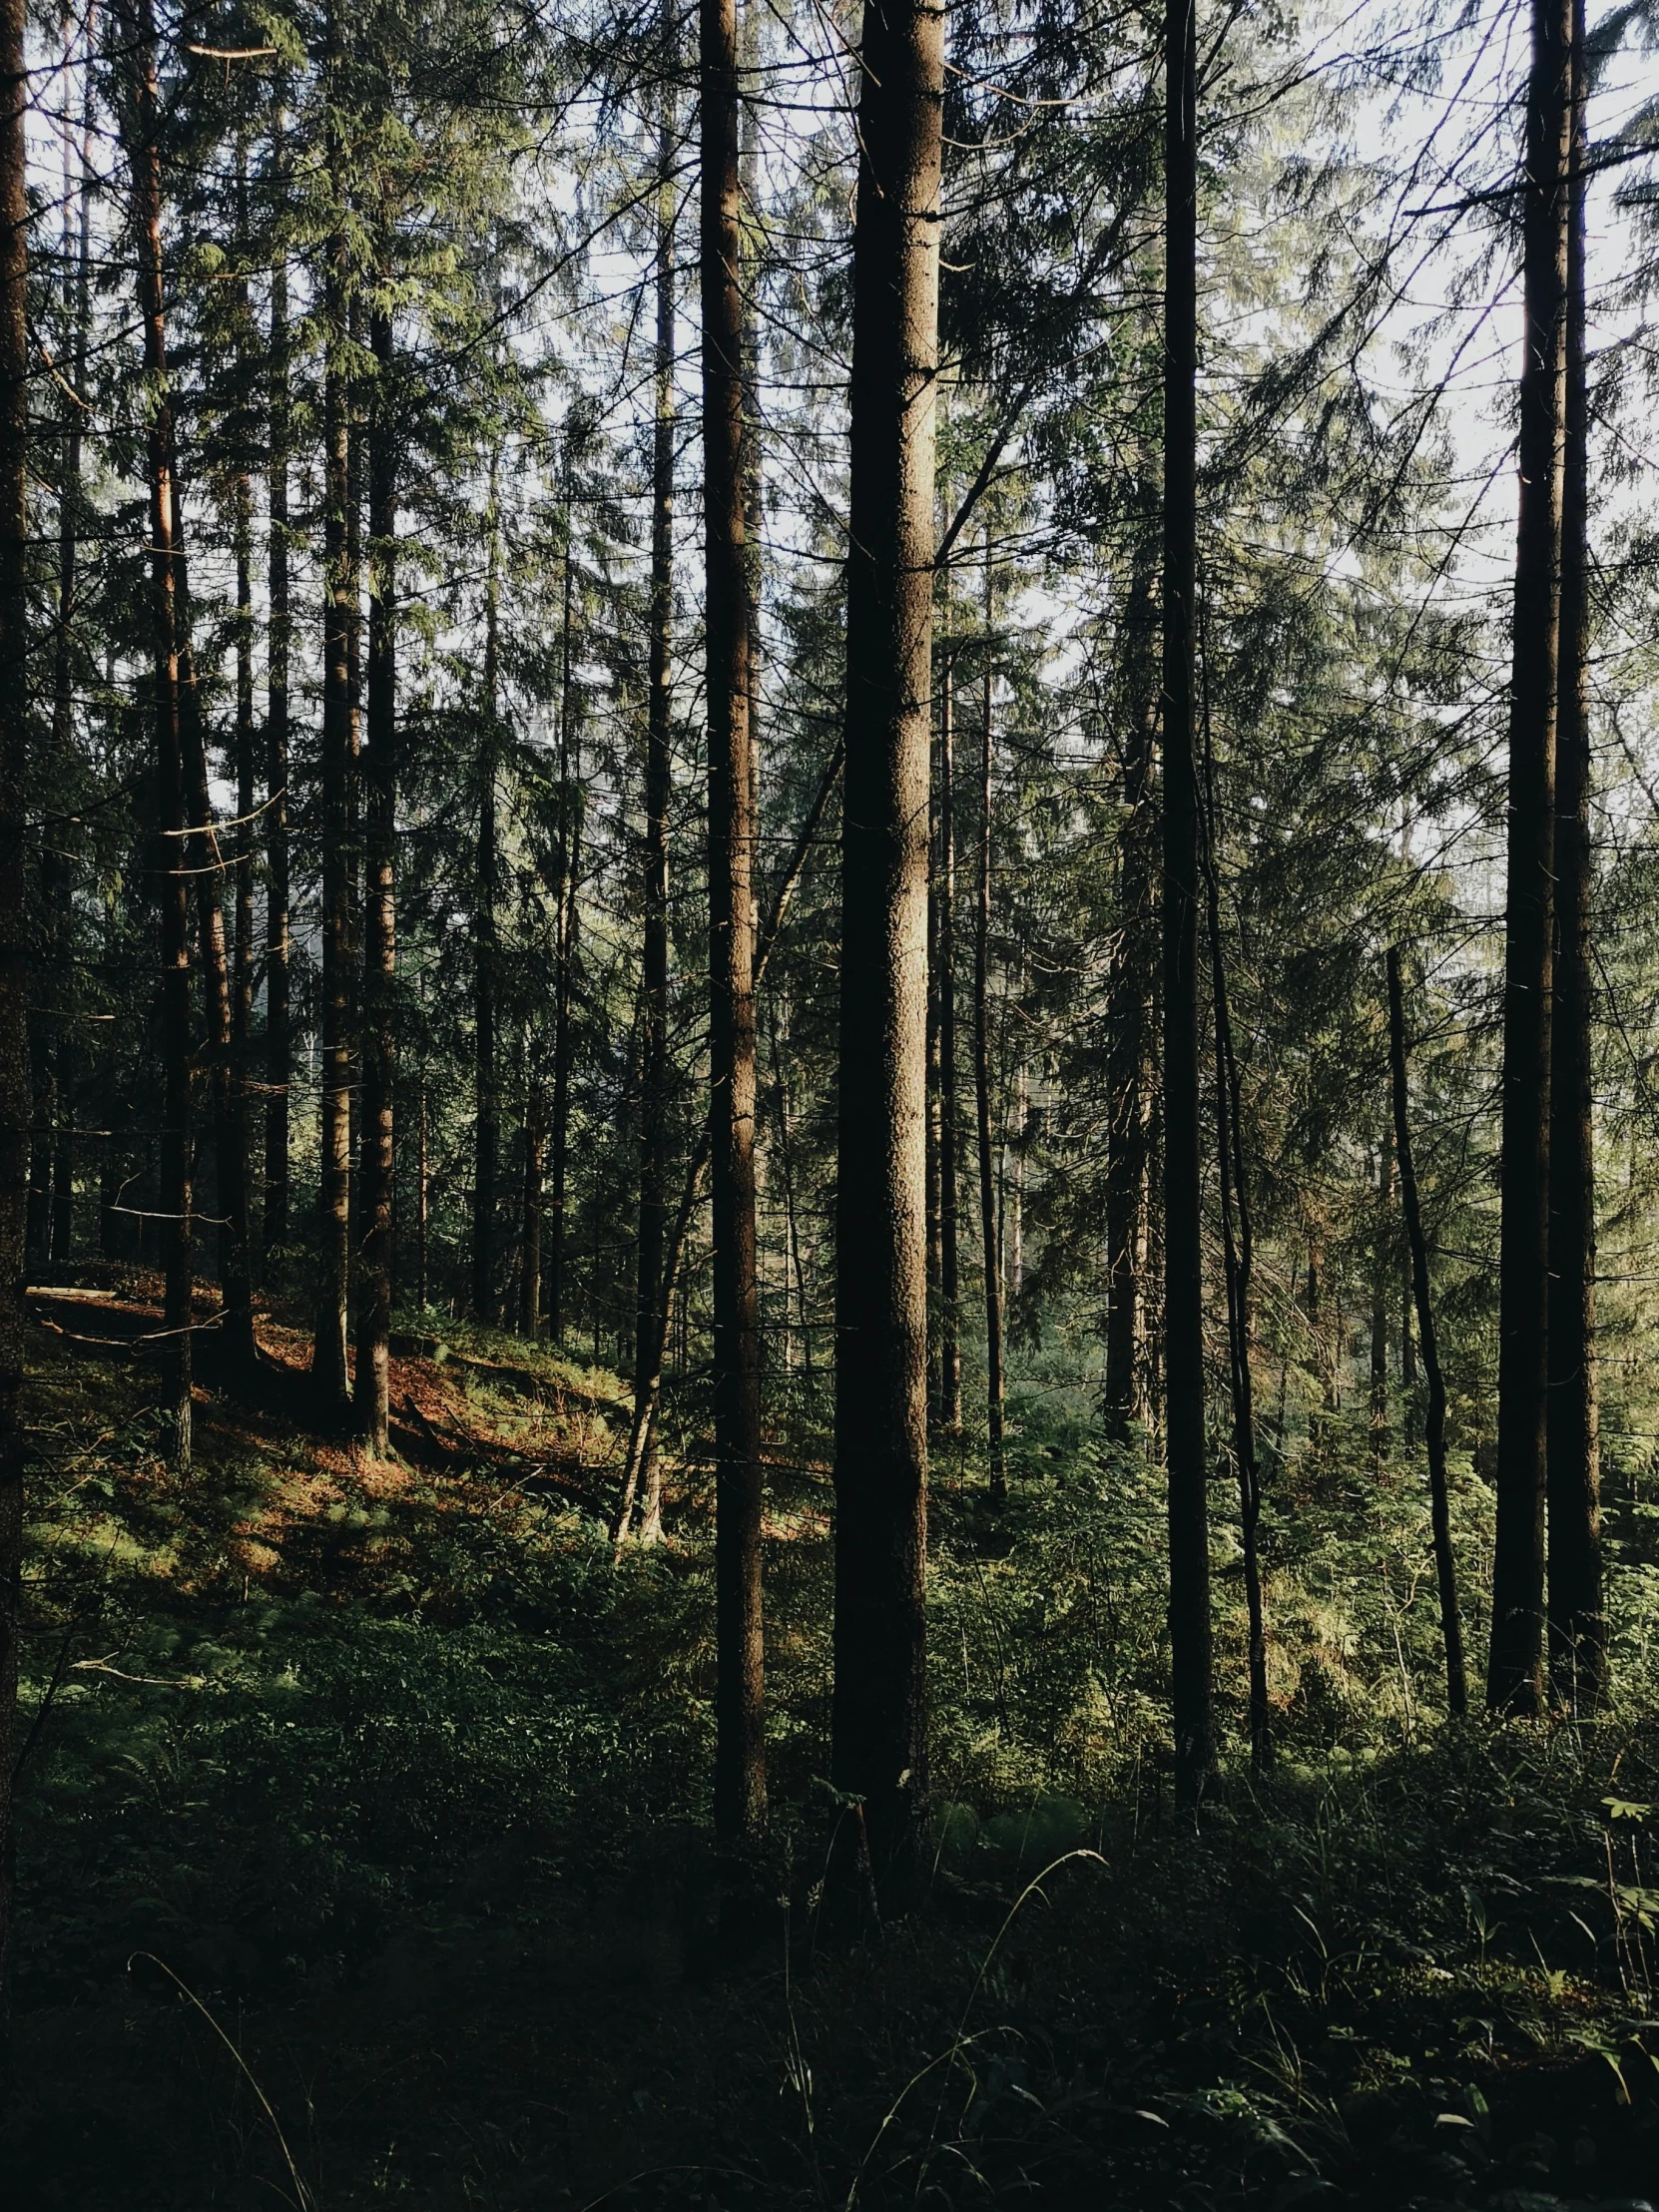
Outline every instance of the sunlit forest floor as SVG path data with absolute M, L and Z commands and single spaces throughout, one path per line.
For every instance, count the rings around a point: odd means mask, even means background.
M 395 1463 L 369 1464 L 307 1423 L 300 1329 L 262 1325 L 271 1372 L 253 1404 L 199 1392 L 196 1472 L 170 1477 L 137 1339 L 156 1325 L 152 1282 L 83 1277 L 81 1294 L 40 1303 L 32 1348 L 36 1436 L 22 1831 L 19 2048 L 25 2088 L 0 2151 L 8 2207 L 148 2207 L 778 2206 L 1378 2207 L 1629 2207 L 1659 2192 L 1659 2071 L 1650 1858 L 1659 1734 L 1626 1623 L 1624 1704 L 1592 1729 L 1450 1731 L 1436 1716 L 1427 1543 L 1410 1465 L 1331 1434 L 1281 1467 L 1268 1527 L 1279 1760 L 1258 1780 L 1235 1754 L 1199 1827 L 1174 1815 L 1162 1755 L 1158 1481 L 1136 1458 L 1099 1452 L 1077 1403 L 1035 1385 L 1016 1400 L 1011 1510 L 991 1522 L 971 1448 L 937 1468 L 932 1627 L 937 1863 L 927 1910 L 874 1945 L 832 1945 L 814 1921 L 825 1839 L 830 1559 L 821 1405 L 800 1382 L 778 1396 L 767 1565 L 776 1907 L 738 1947 L 718 1935 L 720 1886 L 705 1835 L 712 1697 L 711 1480 L 693 1416 L 669 1423 L 668 1541 L 613 1564 L 604 1530 L 628 1415 L 617 1378 L 430 1316 L 395 1340 Z M 1218 1526 L 1219 1657 L 1231 1743 L 1242 1737 L 1234 1561 Z

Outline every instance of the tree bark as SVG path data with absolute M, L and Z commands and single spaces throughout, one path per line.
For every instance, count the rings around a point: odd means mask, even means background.
M 1427 1248 L 1422 1227 L 1409 1125 L 1404 1019 L 1399 955 L 1396 946 L 1386 953 L 1394 1142 L 1420 1349 L 1427 1389 L 1425 1437 L 1429 1476 L 1431 1518 L 1449 1711 L 1456 1718 L 1467 1713 L 1467 1691 L 1455 1561 L 1450 1532 L 1447 1475 L 1444 1444 L 1445 1394 L 1430 1295 Z
M 1551 1023 L 1555 779 L 1559 650 L 1565 339 L 1571 120 L 1570 57 L 1572 0 L 1533 0 L 1523 208 L 1524 349 L 1520 383 L 1519 491 L 1511 685 L 1504 999 L 1496 1523 L 1487 1705 L 1495 1714 L 1533 1715 L 1543 1703 L 1544 1523 L 1547 1461 Z
M 841 1875 L 866 1863 L 878 1902 L 900 1907 L 913 1893 L 925 1862 L 927 1797 L 925 1626 L 926 1479 L 924 1179 L 927 821 L 941 134 L 944 61 L 943 11 L 920 0 L 864 9 L 857 128 L 860 156 L 853 238 L 849 527 L 836 1221 L 835 1577 L 831 1782 L 858 1810 L 840 1823 Z
M 676 335 L 672 170 L 676 111 L 672 90 L 665 87 L 659 135 L 655 390 L 647 733 L 644 787 L 645 814 L 641 1017 L 642 1099 L 636 1297 L 634 1399 L 636 1422 L 650 1462 L 629 1471 L 647 1487 L 646 1534 L 661 1528 L 660 1486 L 653 1482 L 652 1427 L 637 1417 L 660 1384 L 667 1319 L 663 1291 L 668 1182 L 669 816 L 672 799 L 672 652 L 674 604 L 674 374 Z
M 347 324 L 347 245 L 337 232 L 326 244 L 324 277 L 324 604 L 322 745 L 321 1093 L 319 1205 L 319 1293 L 311 1367 L 325 1408 L 345 1415 L 351 1406 L 347 1347 L 350 1264 L 350 1002 L 351 874 L 349 849 L 354 769 L 351 722 L 350 607 L 357 587 L 349 559 L 348 509 L 350 500 L 349 401 L 343 355 Z
M 525 1105 L 523 1130 L 524 1164 L 519 1280 L 518 1332 L 526 1341 L 535 1342 L 540 1333 L 542 1278 L 542 1207 L 545 1176 L 545 1100 L 533 1031 L 527 1025 L 525 1039 Z
M 15 1847 L 13 1782 L 17 1748 L 17 1699 L 21 1618 L 25 1443 L 20 1402 L 24 1364 L 25 1231 L 29 1174 L 28 1126 L 31 1107 L 28 1059 L 29 954 L 25 883 L 29 725 L 26 674 L 30 647 L 27 588 L 28 343 L 25 0 L 0 0 L 0 663 L 8 673 L 0 692 L 0 2092 L 10 2074 L 10 2000 L 14 1951 Z
M 1123 1444 L 1145 1409 L 1140 1372 L 1145 1320 L 1145 1229 L 1150 1161 L 1150 1116 L 1155 1077 L 1152 1032 L 1155 994 L 1149 964 L 1153 899 L 1155 821 L 1154 762 L 1157 720 L 1157 685 L 1152 653 L 1156 541 L 1149 530 L 1135 561 L 1124 621 L 1123 659 L 1126 667 L 1123 772 L 1124 821 L 1120 848 L 1119 941 L 1112 968 L 1109 1043 L 1109 1115 L 1106 1206 L 1108 1297 L 1104 1412 L 1108 1437 Z
M 366 800 L 363 925 L 362 1094 L 360 1115 L 359 1196 L 360 1275 L 354 1385 L 357 1428 L 377 1459 L 389 1454 L 389 1357 L 393 1260 L 395 1029 L 395 828 L 397 751 L 396 645 L 396 557 L 397 493 L 393 334 L 389 311 L 377 308 L 371 315 L 370 341 L 375 367 L 368 435 L 368 524 L 371 589 L 368 629 L 366 739 L 362 776 Z
M 710 1046 L 714 1240 L 714 1396 L 717 1499 L 716 1560 L 717 1640 L 715 1826 L 719 1842 L 752 1846 L 763 1834 L 767 1817 L 761 1538 L 762 1493 L 755 1144 L 756 1091 L 753 872 L 757 833 L 750 722 L 751 621 L 745 522 L 744 344 L 736 0 L 701 0 L 701 247 L 705 473 L 711 1014 Z
M 1606 1689 L 1607 1631 L 1601 1557 L 1599 1435 L 1595 1316 L 1596 1233 L 1593 1116 L 1593 856 L 1589 811 L 1591 767 L 1587 662 L 1588 406 L 1585 323 L 1585 73 L 1583 0 L 1570 0 L 1572 105 L 1565 354 L 1565 397 L 1555 855 L 1556 953 L 1551 1065 L 1549 1391 L 1547 1454 L 1549 1661 L 1553 1696 L 1572 1714 L 1597 1710 Z
M 234 877 L 234 928 L 231 991 L 231 1104 L 238 1152 L 244 1164 L 250 1281 L 252 1287 L 253 1257 L 252 1192 L 249 1173 L 251 1128 L 249 1101 L 255 962 L 254 876 L 256 761 L 254 694 L 254 620 L 252 578 L 252 488 L 246 456 L 240 454 L 231 489 L 232 529 L 236 570 L 237 604 L 235 633 L 236 699 L 234 758 L 237 791 Z M 237 252 L 239 263 L 246 259 L 250 246 L 246 144 L 239 134 L 236 157 Z M 241 347 L 251 346 L 250 303 L 246 278 L 237 278 L 238 337 Z
M 952 659 L 948 650 L 942 659 L 939 758 L 939 865 L 937 895 L 936 975 L 938 1048 L 939 1376 L 939 1423 L 946 1436 L 959 1435 L 962 1422 L 960 1325 L 960 1142 L 957 1060 L 955 885 L 956 871 L 954 776 L 954 692 Z
M 483 680 L 484 697 L 477 765 L 478 778 L 474 907 L 474 1069 L 475 1149 L 471 1303 L 475 1320 L 492 1324 L 496 1318 L 494 1279 L 495 1253 L 496 1176 L 499 1147 L 499 1102 L 497 1069 L 498 859 L 497 790 L 498 716 L 498 541 L 496 464 L 492 459 L 489 508 Z
M 986 1337 L 986 1382 L 989 1503 L 998 1510 L 1005 1504 L 1002 1261 L 992 1131 L 992 1064 L 990 1018 L 990 926 L 992 902 L 992 804 L 994 668 L 991 638 L 992 604 L 991 551 L 988 530 L 985 541 L 984 616 L 984 662 L 981 687 L 981 732 L 974 970 L 974 1075 Z
M 159 1207 L 164 1222 L 167 1400 L 174 1422 L 173 1459 L 178 1472 L 188 1472 L 192 1454 L 192 1182 L 194 1083 L 190 974 L 189 854 L 182 672 L 182 583 L 177 556 L 176 476 L 163 291 L 159 113 L 152 0 L 123 0 L 120 22 L 129 75 L 121 122 L 130 169 L 146 375 L 151 389 L 147 428 L 152 632 L 155 673 L 158 848 L 156 869 L 161 913 L 164 1080 Z
M 288 663 L 290 635 L 287 524 L 288 381 L 287 280 L 285 256 L 277 251 L 272 270 L 269 377 L 270 440 L 268 506 L 268 673 L 266 853 L 267 867 L 266 1081 L 264 1246 L 269 1269 L 271 1255 L 286 1246 L 289 1233 L 289 1086 L 291 1073 L 288 803 L 289 753 Z M 279 189 L 286 185 L 287 163 L 280 88 L 276 94 L 274 166 Z
M 1170 1558 L 1170 1621 L 1176 1792 L 1180 1803 L 1197 1804 L 1215 1768 L 1204 1392 L 1198 953 L 1200 843 L 1194 711 L 1196 613 L 1197 68 L 1195 0 L 1169 0 L 1167 15 L 1166 181 L 1167 199 L 1163 662 L 1164 847 L 1163 851 L 1165 1375 Z
M 570 1059 L 571 964 L 574 958 L 574 878 L 577 859 L 574 811 L 573 552 L 572 457 L 567 451 L 565 469 L 565 542 L 562 581 L 562 649 L 558 814 L 555 860 L 555 1000 L 551 1132 L 551 1185 L 548 1228 L 547 1310 L 549 1335 L 555 1343 L 562 1341 L 567 1321 L 566 1265 Z

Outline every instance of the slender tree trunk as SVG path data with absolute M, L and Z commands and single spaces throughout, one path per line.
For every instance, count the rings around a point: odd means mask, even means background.
M 350 1277 L 351 891 L 350 837 L 354 775 L 352 716 L 351 607 L 358 585 L 350 563 L 349 509 L 351 494 L 349 395 L 343 355 L 347 331 L 347 243 L 337 232 L 326 245 L 323 299 L 324 585 L 322 788 L 321 1036 L 322 1056 L 319 1203 L 319 1292 L 311 1370 L 325 1407 L 344 1416 L 351 1410 L 347 1343 Z M 339 149 L 330 152 L 338 190 Z
M 1559 649 L 1565 342 L 1571 120 L 1570 56 L 1572 0 L 1533 0 L 1523 219 L 1525 325 L 1520 391 L 1519 493 L 1511 698 L 1504 1006 L 1496 1524 L 1487 1705 L 1494 1712 L 1528 1716 L 1541 1710 L 1548 1380 L 1551 1017 L 1555 781 Z
M 64 412 L 64 452 L 59 511 L 59 582 L 57 619 L 54 631 L 53 758 L 68 774 L 74 747 L 74 629 L 78 588 L 78 535 L 82 498 L 83 420 L 90 313 L 90 200 L 86 182 L 90 155 L 90 57 L 85 72 L 87 91 L 81 126 L 78 172 L 72 160 L 73 139 L 66 114 L 75 41 L 75 18 L 66 6 L 62 15 L 64 76 L 62 252 L 64 318 L 70 334 L 65 351 L 71 366 L 71 386 Z M 57 922 L 58 991 L 59 1004 L 52 1089 L 56 1107 L 56 1131 L 51 1168 L 50 1258 L 57 1265 L 67 1264 L 72 1254 L 74 1200 L 77 988 L 75 980 L 72 899 L 68 859 L 58 864 L 59 899 L 48 903 L 48 927 Z M 50 848 L 61 831 L 48 831 L 45 844 Z
M 236 712 L 234 754 L 237 793 L 235 841 L 233 969 L 231 983 L 231 1100 L 238 1150 L 248 1185 L 251 1133 L 249 1098 L 255 963 L 254 879 L 256 761 L 254 693 L 254 621 L 252 575 L 252 487 L 246 461 L 240 462 L 231 488 L 232 530 L 236 568 Z M 236 156 L 237 250 L 240 261 L 250 251 L 246 143 L 239 133 Z M 237 279 L 239 343 L 251 350 L 250 303 L 246 279 Z M 252 1187 L 248 1193 L 250 1276 L 253 1256 Z
M 556 963 L 551 1131 L 551 1186 L 548 1229 L 547 1309 L 549 1334 L 555 1343 L 562 1341 L 568 1317 L 566 1275 L 570 1057 L 571 962 L 574 956 L 574 877 L 576 862 L 574 826 L 573 539 L 574 513 L 571 496 L 571 459 L 567 453 L 561 639 L 562 664 L 559 761 L 559 812 L 555 861 L 555 951 Z
M 663 1287 L 668 1178 L 668 1111 L 669 816 L 672 797 L 672 655 L 674 600 L 674 372 L 676 336 L 672 170 L 676 111 L 671 88 L 664 91 L 659 140 L 655 389 L 648 705 L 645 772 L 644 910 L 641 997 L 642 1098 L 634 1387 L 635 1422 L 643 1446 L 652 1438 L 652 1424 L 637 1417 L 660 1386 L 666 1327 Z M 635 1481 L 645 1478 L 648 1509 L 661 1489 L 652 1480 L 653 1464 L 628 1470 Z
M 1427 1248 L 1422 1226 L 1409 1128 L 1405 1036 L 1399 954 L 1396 947 L 1387 952 L 1391 1086 L 1395 1149 L 1420 1348 L 1427 1388 L 1425 1438 L 1429 1475 L 1431 1518 L 1449 1711 L 1456 1718 L 1467 1713 L 1467 1692 L 1455 1562 L 1450 1530 L 1447 1475 L 1444 1444 L 1445 1394 L 1430 1297 Z
M 1155 1079 L 1151 1032 L 1155 1008 L 1149 960 L 1153 911 L 1156 821 L 1153 776 L 1157 718 L 1157 684 L 1152 652 L 1156 542 L 1149 530 L 1133 573 L 1125 620 L 1124 659 L 1131 674 L 1124 725 L 1123 792 L 1125 815 L 1120 846 L 1119 940 L 1111 980 L 1109 1129 L 1106 1198 L 1108 1302 L 1104 1409 L 1108 1437 L 1126 1443 L 1141 1406 L 1140 1356 L 1144 1327 L 1145 1222 L 1150 1154 L 1149 1114 Z
M 1203 1353 L 1198 948 L 1200 845 L 1194 711 L 1196 613 L 1197 64 L 1195 0 L 1169 0 L 1167 16 L 1166 180 L 1167 220 L 1164 547 L 1163 753 L 1165 1392 L 1170 1544 L 1170 1619 L 1176 1788 L 1181 1803 L 1197 1804 L 1214 1769 L 1214 1742 Z
M 1388 1423 L 1388 1362 L 1389 1300 L 1395 1255 L 1391 1234 L 1394 1170 L 1391 1142 L 1385 1133 L 1379 1148 L 1377 1242 L 1373 1265 L 1370 1361 L 1371 1410 L 1374 1453 L 1380 1459 L 1386 1447 Z
M 417 1100 L 416 1228 L 416 1305 L 421 1314 L 426 1311 L 429 1301 L 429 1179 L 427 1085 L 423 1051 L 418 1079 Z
M 147 430 L 152 613 L 157 743 L 158 889 L 161 910 L 164 1088 L 158 1208 L 163 1220 L 166 1282 L 164 1326 L 175 1467 L 188 1472 L 192 1453 L 192 1313 L 191 1309 L 193 1094 L 189 889 L 181 635 L 182 582 L 177 572 L 174 446 L 163 296 L 158 85 L 152 0 L 123 0 L 119 22 L 130 74 L 121 119 L 131 177 L 145 364 L 152 391 Z
M 372 1455 L 383 1459 L 389 1451 L 389 1343 L 393 1285 L 394 1103 L 396 1065 L 395 936 L 395 830 L 397 744 L 396 651 L 396 427 L 393 400 L 393 334 L 389 312 L 377 308 L 371 316 L 370 341 L 375 367 L 368 435 L 368 534 L 372 592 L 368 622 L 366 748 L 362 777 L 366 800 L 363 940 L 362 1096 L 359 1177 L 360 1276 L 354 1384 L 357 1425 Z
M 225 853 L 214 823 L 203 717 L 188 638 L 181 633 L 179 655 L 189 866 L 195 885 L 209 1051 L 220 1228 L 219 1257 L 223 1310 L 223 1341 L 233 1368 L 245 1381 L 256 1368 L 245 1117 L 238 1110 L 239 1088 L 234 1061 L 233 979 L 226 938 L 224 905 Z M 179 607 L 189 609 L 182 522 L 174 484 L 172 551 Z
M 1217 1156 L 1228 1323 L 1230 1387 L 1234 1458 L 1241 1503 L 1241 1552 L 1247 1603 L 1249 1712 L 1252 1766 L 1259 1774 L 1272 1758 L 1264 1599 L 1259 1542 L 1262 1490 L 1254 1411 L 1254 1383 L 1251 1354 L 1251 1295 L 1254 1250 L 1252 1220 L 1242 1127 L 1242 1096 L 1232 1030 L 1221 929 L 1214 774 L 1206 687 L 1204 732 L 1207 810 L 1205 863 L 1216 1053 Z
M 1599 1435 L 1595 1324 L 1595 1182 L 1593 1120 L 1592 851 L 1589 811 L 1591 765 L 1587 673 L 1588 400 L 1585 349 L 1585 74 L 1583 0 L 1571 0 L 1572 144 L 1568 270 L 1555 859 L 1557 934 L 1551 1080 L 1548 1486 L 1548 1582 L 1551 1681 L 1554 1695 L 1571 1713 L 1594 1712 L 1605 1694 L 1607 1630 L 1601 1561 Z
M 30 646 L 27 591 L 28 375 L 25 7 L 22 0 L 0 0 L 0 662 L 9 674 L 0 691 L 0 2094 L 10 2077 L 10 2001 L 14 1952 L 15 1847 L 13 1784 L 17 1750 L 17 1701 L 21 1620 L 25 1440 L 20 1405 L 24 1364 L 25 1231 L 29 1173 L 28 1125 L 31 1108 L 28 1061 L 29 954 L 25 883 L 29 725 L 26 681 Z
M 895 0 L 864 9 L 857 130 L 860 158 L 853 240 L 849 529 L 836 1233 L 835 1582 L 831 1781 L 861 1812 L 841 1828 L 842 1850 L 862 1836 L 878 1898 L 901 1906 L 924 1866 L 927 1804 L 925 1634 L 926 1477 L 924 1181 L 927 817 L 941 130 L 944 63 L 943 11 L 916 0 Z
M 985 630 L 982 681 L 974 988 L 975 1094 L 985 1314 L 989 1502 L 998 1510 L 1005 1503 L 1002 1264 L 992 1133 L 992 1069 L 990 1015 L 990 927 L 992 900 L 992 805 L 994 664 L 991 647 L 992 591 L 990 538 L 987 530 L 985 544 L 984 614 Z
M 767 1820 L 761 1540 L 762 1484 L 755 1144 L 756 1088 L 753 871 L 757 831 L 750 720 L 751 619 L 745 523 L 744 345 L 736 0 L 701 0 L 701 219 L 710 826 L 711 1106 L 714 1240 L 714 1389 L 717 1498 L 716 1565 L 717 1641 L 715 1820 L 717 1838 L 731 1846 L 753 1845 Z
M 496 907 L 499 888 L 497 802 L 498 709 L 498 559 L 497 470 L 493 458 L 491 466 L 483 680 L 484 702 L 477 767 L 478 787 L 475 868 L 474 949 L 474 1070 L 475 1150 L 471 1304 L 475 1319 L 488 1324 L 496 1320 L 494 1279 L 499 1111 L 497 1060 L 497 989 L 498 937 Z
M 289 937 L 288 723 L 289 585 L 287 530 L 288 374 L 286 262 L 278 251 L 273 263 L 271 303 L 268 593 L 267 849 L 266 1104 L 264 1244 L 267 1258 L 286 1245 L 289 1234 L 290 941 Z M 279 188 L 286 184 L 287 164 L 280 89 L 276 96 L 274 167 Z
M 955 894 L 956 862 L 954 777 L 954 694 L 952 657 L 943 657 L 939 766 L 939 872 L 937 902 L 937 994 L 939 1125 L 939 1312 L 940 1426 L 946 1435 L 956 1436 L 961 1430 L 960 1152 L 957 1045 Z
M 540 1332 L 542 1275 L 542 1206 L 545 1175 L 545 1100 L 533 1033 L 527 1029 L 525 1040 L 526 1084 L 524 1127 L 524 1174 L 520 1255 L 518 1331 L 525 1340 L 535 1342 Z

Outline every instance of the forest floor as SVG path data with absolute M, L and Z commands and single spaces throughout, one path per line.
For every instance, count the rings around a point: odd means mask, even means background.
M 718 1936 L 720 1886 L 705 1835 L 711 1684 L 710 1478 L 694 1432 L 670 1428 L 669 1540 L 614 1567 L 603 1527 L 627 1426 L 623 1385 L 537 1348 L 428 1317 L 396 1343 L 394 1460 L 375 1464 L 310 1421 L 297 1317 L 261 1322 L 266 1374 L 248 1400 L 199 1388 L 197 1467 L 185 1483 L 168 1473 L 142 1340 L 157 1325 L 154 1282 L 106 1273 L 35 1301 L 30 1625 L 21 1798 L 20 2095 L 0 2134 L 6 2206 L 96 2212 L 270 2205 L 346 2208 L 1004 2205 L 1099 2207 L 1629 2208 L 1659 2194 L 1658 1891 L 1643 1876 L 1659 1785 L 1659 1728 L 1639 1704 L 1592 1729 L 1450 1729 L 1404 1708 L 1392 1732 L 1305 1658 L 1272 1775 L 1231 1768 L 1200 1825 L 1174 1817 L 1159 1759 L 1157 1703 L 1119 1648 L 1140 1634 L 1156 1663 L 1155 1562 L 1129 1572 L 1156 1481 L 1084 1480 L 1073 1437 L 1028 1407 L 1009 1516 L 988 1522 L 966 1456 L 941 1469 L 935 1505 L 934 1779 L 949 1778 L 928 1907 L 873 1945 L 821 1941 L 813 1913 L 830 1801 L 821 1784 L 829 1696 L 829 1474 L 807 1418 L 776 1449 L 767 1544 L 776 1911 L 737 1957 Z

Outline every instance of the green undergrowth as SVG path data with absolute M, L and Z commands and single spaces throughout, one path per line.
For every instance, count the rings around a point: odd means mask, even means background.
M 733 1944 L 706 1839 L 713 1686 L 710 1478 L 691 1409 L 670 1470 L 670 1542 L 613 1559 L 600 1521 L 505 1450 L 605 1483 L 627 1407 L 617 1381 L 458 1325 L 440 1341 L 411 1326 L 405 1342 L 441 1376 L 456 1366 L 475 1457 L 375 1470 L 296 1422 L 205 1407 L 196 1473 L 174 1481 L 136 1370 L 40 1348 L 25 1700 L 17 2100 L 3 2154 L 21 2206 L 310 2206 L 1142 2205 L 1629 2206 L 1659 2186 L 1654 1967 L 1659 1737 L 1646 1669 L 1652 1587 L 1636 1523 L 1619 1523 L 1621 1706 L 1597 1725 L 1533 1731 L 1444 1722 L 1423 1497 L 1407 1458 L 1332 1421 L 1273 1467 L 1265 1533 L 1278 1759 L 1255 1778 L 1241 1756 L 1242 1591 L 1225 1479 L 1213 1494 L 1224 1773 L 1197 1824 L 1171 1806 L 1164 1739 L 1160 1484 L 1141 1453 L 1102 1449 L 1084 1406 L 1034 1386 L 1013 1405 L 1010 1510 L 991 1519 L 973 1439 L 938 1455 L 930 1629 L 936 1860 L 926 1908 L 872 1945 L 831 1946 L 813 1918 L 828 1822 L 830 1549 L 819 1408 L 802 1392 L 777 1425 L 767 1554 L 774 1910 Z M 1455 1471 L 1474 1651 L 1487 1499 L 1468 1465 Z

